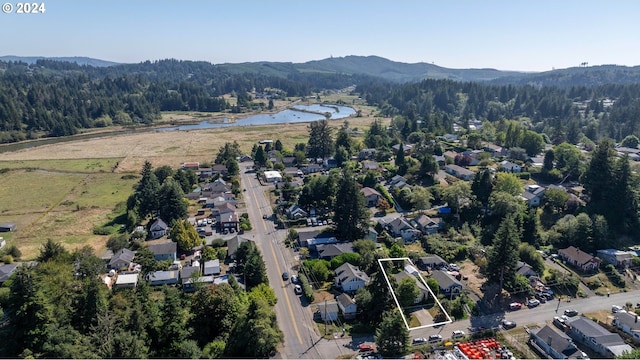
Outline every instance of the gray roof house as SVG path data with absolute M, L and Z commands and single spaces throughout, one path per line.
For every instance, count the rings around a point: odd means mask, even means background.
M 353 253 L 353 247 L 352 243 L 348 242 L 347 243 L 325 244 L 321 244 L 316 246 L 317 253 L 319 258 L 327 260 L 331 260 L 331 259 L 344 253 Z
M 186 279 L 190 279 L 194 273 L 198 272 L 201 276 L 202 275 L 201 271 L 200 266 L 184 266 L 180 271 L 180 278 L 181 278 L 183 282 L 183 284 Z
M 517 274 L 521 274 L 527 278 L 529 278 L 533 276 L 538 277 L 538 275 L 532 267 L 532 266 L 524 262 L 520 261 L 517 262 L 516 272 Z
M 151 286 L 168 285 L 178 284 L 179 274 L 179 270 L 169 270 L 167 271 L 158 271 L 152 272 L 147 275 L 147 279 Z
M 447 262 L 439 256 L 437 255 L 432 255 L 430 256 L 422 257 L 418 260 L 417 264 L 420 269 L 424 270 L 431 269 L 435 269 L 443 267 L 447 265 Z
M 15 223 L 0 223 L 0 232 L 11 232 L 16 230 L 16 226 L 17 227 Z
M 597 251 L 597 256 L 604 261 L 617 267 L 627 268 L 627 267 L 631 266 L 634 256 L 631 252 L 622 251 L 615 249 L 602 249 Z
M 418 238 L 421 234 L 420 230 L 415 229 L 410 225 L 408 221 L 401 217 L 398 217 L 393 220 L 385 225 L 385 229 L 394 237 L 401 237 L 406 242 L 411 242 Z
M 357 306 L 354 300 L 346 293 L 342 293 L 336 297 L 337 303 L 338 306 L 343 315 L 344 319 L 348 320 L 355 319 L 357 311 Z
M 109 266 L 111 269 L 120 270 L 118 269 L 128 268 L 135 256 L 135 252 L 131 250 L 124 248 L 119 251 L 110 258 L 109 262 Z
M 367 285 L 370 281 L 369 276 L 357 267 L 349 263 L 345 263 L 336 269 L 335 272 L 336 275 L 334 279 L 335 283 L 335 286 L 341 288 L 343 292 L 351 293 L 355 293 L 358 289 L 363 287 Z
M 443 227 L 444 223 L 441 218 L 432 218 L 426 215 L 422 214 L 417 217 L 411 220 L 411 224 L 417 229 L 421 231 L 421 232 L 426 235 L 438 233 L 436 232 Z
M 472 171 L 457 165 L 453 165 L 451 164 L 445 166 L 445 172 L 458 178 L 467 181 L 469 181 L 473 179 L 475 175 L 476 174 Z
M 512 162 L 506 160 L 501 162 L 501 167 L 503 171 L 511 173 L 520 173 L 521 171 L 521 166 Z
M 173 261 L 177 259 L 177 243 L 172 241 L 167 241 L 169 242 L 156 243 L 148 245 L 150 251 L 155 255 L 155 259 L 159 261 L 170 259 Z
M 437 281 L 439 285 L 441 291 L 448 296 L 455 296 L 459 294 L 462 290 L 464 284 L 461 283 L 451 275 L 446 272 L 438 270 L 434 270 L 430 276 Z
M 402 279 L 407 278 L 414 280 L 419 290 L 419 293 L 413 302 L 417 304 L 421 302 L 429 297 L 430 293 L 426 284 L 421 279 L 418 271 L 411 265 L 406 265 L 404 270 L 394 275 L 395 280 L 399 284 Z
M 306 211 L 296 204 L 291 206 L 286 210 L 287 216 L 290 220 L 305 218 L 309 215 Z
M 163 219 L 157 218 L 151 225 L 149 229 L 149 232 L 152 239 L 157 239 L 166 235 L 169 229 L 168 225 L 162 220 Z
M 326 303 L 322 303 L 318 304 L 318 309 L 316 313 L 320 315 L 319 316 L 323 322 L 328 322 L 337 321 L 338 317 L 339 308 L 337 302 L 328 302 Z
M 138 278 L 138 274 L 137 272 L 135 273 L 122 273 L 117 275 L 116 283 L 112 286 L 115 288 L 134 288 L 137 286 Z
M 383 196 L 376 190 L 369 187 L 365 187 L 361 189 L 361 191 L 365 198 L 366 203 L 368 207 L 373 207 L 377 205 L 379 200 L 383 198 Z
M 617 312 L 614 316 L 613 325 L 627 334 L 637 343 L 640 343 L 640 324 L 638 315 L 627 312 Z
M 533 207 L 539 207 L 542 202 L 546 189 L 545 187 L 538 185 L 528 185 L 525 187 L 525 191 L 522 196 L 522 197 L 526 202 L 528 206 Z
M 235 258 L 235 254 L 238 249 L 242 243 L 252 241 L 254 240 L 252 240 L 239 235 L 237 235 L 232 238 L 228 240 L 227 241 L 227 256 L 233 259 Z
M 623 341 L 620 335 L 612 333 L 590 319 L 583 317 L 577 317 L 566 322 L 570 325 L 568 333 L 574 341 L 583 344 L 592 350 L 603 356 L 612 358 L 621 355 L 626 352 L 630 352 L 634 349 Z
M 581 351 L 580 351 L 570 337 L 563 333 L 558 332 L 548 325 L 546 325 L 542 328 L 532 328 L 529 333 L 535 349 L 552 359 L 580 359 L 589 358 Z
M 213 259 L 215 260 L 211 260 L 205 261 L 203 274 L 206 275 L 219 275 L 221 272 L 220 264 L 220 260 L 218 259 Z

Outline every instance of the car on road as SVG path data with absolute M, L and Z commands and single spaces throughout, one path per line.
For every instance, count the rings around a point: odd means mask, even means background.
M 285 281 L 289 280 L 289 273 L 287 272 L 283 272 L 282 275 L 282 279 Z
M 302 292 L 302 287 L 299 285 L 295 285 L 294 289 L 294 293 L 297 295 L 301 295 L 303 291 Z
M 521 309 L 523 306 L 523 304 L 518 302 L 514 302 L 509 305 L 509 309 L 512 310 L 512 311 Z
M 613 305 L 612 308 L 612 313 L 615 313 L 623 311 L 623 308 L 617 305 Z
M 460 330 L 454 330 L 452 333 L 451 339 L 454 340 L 456 340 L 463 339 L 465 336 L 466 335 L 464 331 Z
M 516 322 L 512 321 L 508 321 L 506 320 L 502 322 L 502 325 L 505 330 L 511 329 L 516 327 Z
M 442 336 L 439 334 L 429 335 L 428 341 L 431 345 L 432 344 L 438 343 L 442 341 Z
M 267 213 L 266 215 L 265 213 L 262 217 L 263 219 L 267 219 L 268 217 Z
M 292 275 L 291 278 L 291 283 L 296 284 L 297 284 L 299 280 L 297 276 L 296 275 Z
M 359 352 L 374 352 L 375 350 L 375 346 L 371 344 L 362 344 L 360 345 L 359 346 Z
M 573 317 L 578 315 L 578 311 L 574 309 L 567 309 L 565 310 L 564 311 L 564 315 L 565 315 L 569 317 Z
M 540 301 L 536 299 L 531 299 L 527 302 L 527 306 L 531 308 L 536 307 L 539 305 L 540 305 Z
M 428 339 L 422 337 L 420 338 L 414 338 L 412 341 L 412 345 L 415 345 L 424 344 L 428 342 Z

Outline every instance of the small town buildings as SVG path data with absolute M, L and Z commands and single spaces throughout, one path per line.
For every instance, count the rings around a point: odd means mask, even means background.
M 406 242 L 412 242 L 416 240 L 421 235 L 420 231 L 412 227 L 407 220 L 402 217 L 399 217 L 394 219 L 383 227 L 388 231 L 391 236 L 396 237 L 401 237 Z
M 376 149 L 374 148 L 366 148 L 368 149 L 363 149 L 359 152 L 358 157 L 358 158 L 360 161 L 367 160 L 373 160 L 375 157 L 376 153 Z
M 242 243 L 253 241 L 253 240 L 244 237 L 239 235 L 237 235 L 232 238 L 228 240 L 227 241 L 227 256 L 232 259 L 235 259 L 235 254 L 238 249 Z
M 205 261 L 204 265 L 204 269 L 203 273 L 205 276 L 210 275 L 220 275 L 221 272 L 220 261 L 219 259 L 213 259 L 215 260 L 211 260 Z
M 388 181 L 388 185 L 392 188 L 398 184 L 401 183 L 406 183 L 407 179 L 400 175 L 396 175 L 389 179 Z
M 239 219 L 237 212 L 232 212 L 234 213 L 229 213 L 221 214 L 219 217 L 218 222 L 220 229 L 224 230 L 225 229 L 233 229 L 234 231 L 238 231 Z
M 186 162 L 182 164 L 181 167 L 184 170 L 191 170 L 198 171 L 200 166 L 199 162 Z
M 295 204 L 286 209 L 286 211 L 287 217 L 291 220 L 295 220 L 303 218 L 306 218 L 309 214 L 303 209 L 296 204 Z
M 560 249 L 558 252 L 559 257 L 568 264 L 578 268 L 584 272 L 589 272 L 596 271 L 599 267 L 600 263 L 600 259 L 590 255 L 587 253 L 573 246 L 569 246 L 568 248 L 564 249 Z
M 436 233 L 443 227 L 444 223 L 441 218 L 435 218 L 437 217 L 432 218 L 424 214 L 422 214 L 411 220 L 411 224 L 418 230 L 420 230 L 423 234 L 428 235 Z
M 544 355 L 551 359 L 584 359 L 589 357 L 580 350 L 578 348 L 569 336 L 563 333 L 556 331 L 548 325 L 541 328 L 531 328 L 529 334 L 533 347 Z
M 417 264 L 420 269 L 423 270 L 439 269 L 447 266 L 447 262 L 438 255 L 432 255 L 428 256 L 419 258 Z
M 264 175 L 264 180 L 269 183 L 282 182 L 282 176 L 279 171 L 275 171 L 271 170 L 273 171 L 265 171 L 263 177 Z
M 180 277 L 183 281 L 186 279 L 192 278 L 197 272 L 198 276 L 202 275 L 201 269 L 199 265 L 195 266 L 191 265 L 193 266 L 185 266 L 180 269 Z
M 597 256 L 604 261 L 617 267 L 624 268 L 630 267 L 633 261 L 634 255 L 630 252 L 623 251 L 615 249 L 602 249 L 597 251 Z
M 109 261 L 109 268 L 116 270 L 123 269 L 127 269 L 132 262 L 135 256 L 135 252 L 131 250 L 124 248 L 126 249 L 122 249 L 113 255 Z
M 189 293 L 191 292 L 195 292 L 199 286 L 210 284 L 214 284 L 214 276 L 201 276 L 196 278 L 192 277 L 186 277 L 188 278 L 182 277 L 181 279 L 183 292 Z
M 306 247 L 313 251 L 317 250 L 317 245 L 328 244 L 334 244 L 339 242 L 331 233 L 322 233 L 319 231 L 310 231 L 306 232 L 298 232 L 298 240 L 301 247 Z
M 453 165 L 451 164 L 445 166 L 445 172 L 460 179 L 467 181 L 471 181 L 475 175 L 476 174 L 472 171 L 457 165 Z
M 377 206 L 379 200 L 384 198 L 383 197 L 377 190 L 369 187 L 365 187 L 361 189 L 361 191 L 365 197 L 365 201 L 367 205 L 367 207 L 373 207 Z
M 357 306 L 354 300 L 346 293 L 342 293 L 336 297 L 338 307 L 342 313 L 345 320 L 350 320 L 355 319 L 357 311 Z
M 522 170 L 521 166 L 512 162 L 506 160 L 501 162 L 501 167 L 503 171 L 511 173 L 520 173 Z
M 546 189 L 545 187 L 538 185 L 531 184 L 525 186 L 525 191 L 522 196 L 522 197 L 526 202 L 529 207 L 539 207 L 542 202 Z
M 412 144 L 396 144 L 392 146 L 392 150 L 394 154 L 397 154 L 400 148 L 401 145 L 403 150 L 404 155 L 408 155 L 412 152 L 414 145 Z
M 327 302 L 318 304 L 318 308 L 317 313 L 323 322 L 332 322 L 337 321 L 338 317 L 339 308 L 337 302 Z
M 151 225 L 149 229 L 149 233 L 152 239 L 156 239 L 160 238 L 164 236 L 168 233 L 169 227 L 162 219 L 158 218 L 151 224 Z
M 179 270 L 169 270 L 167 271 L 158 271 L 152 272 L 147 275 L 147 279 L 151 286 L 170 285 L 177 284 L 179 279 Z
M 357 267 L 349 263 L 345 263 L 336 269 L 335 272 L 336 275 L 334 279 L 335 286 L 339 288 L 344 292 L 349 293 L 355 293 L 358 289 L 363 287 L 367 285 L 370 281 L 369 276 Z
M 330 260 L 337 256 L 341 255 L 345 253 L 353 253 L 353 247 L 352 243 L 338 243 L 334 244 L 322 244 L 316 246 L 316 250 L 318 254 L 318 258 L 326 260 Z
M 419 273 L 416 268 L 411 265 L 406 265 L 402 271 L 394 275 L 395 280 L 398 285 L 404 278 L 409 278 L 415 282 L 419 292 L 414 301 L 416 304 L 421 302 L 428 298 L 430 294 L 429 290 L 427 286 L 420 277 Z
M 532 266 L 524 262 L 518 260 L 516 268 L 516 273 L 524 276 L 527 278 L 534 277 L 538 277 L 538 273 L 534 270 Z
M 112 286 L 115 288 L 133 288 L 137 287 L 138 278 L 138 274 L 137 272 L 135 273 L 122 273 L 117 275 L 116 283 Z
M 607 330 L 595 322 L 585 317 L 577 317 L 566 321 L 569 326 L 568 334 L 573 340 L 586 346 L 592 350 L 605 357 L 612 358 L 621 355 L 626 352 L 630 352 L 634 349 L 623 341 L 620 335 L 612 333 Z
M 452 297 L 459 295 L 464 285 L 447 272 L 439 270 L 435 270 L 431 272 L 431 277 L 437 281 L 441 292 L 447 296 Z
M 628 312 L 618 312 L 614 314 L 613 325 L 617 328 L 629 335 L 636 343 L 640 343 L 640 326 L 639 317 L 637 314 Z
M 149 250 L 155 255 L 155 259 L 159 261 L 167 260 L 169 259 L 173 261 L 177 259 L 177 243 L 172 241 L 165 242 L 161 242 L 153 243 L 148 245 Z

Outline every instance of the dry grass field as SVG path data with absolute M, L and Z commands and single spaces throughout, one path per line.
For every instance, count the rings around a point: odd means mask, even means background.
M 308 123 L 291 123 L 274 125 L 235 127 L 190 131 L 154 132 L 118 135 L 39 146 L 13 152 L 0 153 L 0 169 L 10 169 L 0 173 L 0 221 L 17 223 L 17 231 L 4 237 L 11 244 L 16 244 L 23 253 L 23 259 L 32 259 L 37 256 L 40 245 L 49 238 L 63 243 L 70 249 L 89 245 L 95 249 L 98 255 L 104 250 L 107 236 L 94 235 L 92 229 L 111 220 L 115 206 L 125 201 L 130 194 L 137 179 L 122 178 L 127 174 L 138 174 L 145 160 L 149 160 L 155 167 L 166 165 L 177 167 L 188 161 L 211 162 L 225 142 L 237 141 L 244 152 L 249 153 L 253 145 L 261 139 L 280 139 L 285 147 L 293 148 L 296 143 L 308 141 Z M 375 109 L 364 106 L 353 106 L 364 115 L 347 119 L 350 127 L 363 131 L 372 123 Z M 162 122 L 196 122 L 211 114 L 191 113 L 167 113 Z M 350 105 L 352 101 L 344 95 L 334 96 L 333 100 L 341 99 Z M 344 120 L 331 121 L 331 126 L 337 128 L 343 125 Z M 276 106 L 280 109 L 285 108 L 289 102 L 279 102 Z M 390 119 L 381 119 L 388 124 Z

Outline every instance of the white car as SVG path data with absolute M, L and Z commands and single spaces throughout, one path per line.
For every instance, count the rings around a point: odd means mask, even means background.
M 449 270 L 454 271 L 459 271 L 460 269 L 458 265 L 454 263 L 452 263 L 448 265 L 449 269 Z
M 527 306 L 532 308 L 533 307 L 538 307 L 536 306 L 540 305 L 540 301 L 536 299 L 532 299 L 528 301 Z
M 442 341 L 442 337 L 440 334 L 436 334 L 434 335 L 430 335 L 428 339 L 428 342 L 431 344 L 438 343 Z
M 465 336 L 465 332 L 461 330 L 456 330 L 452 332 L 451 340 L 456 340 L 463 339 Z
M 612 313 L 617 313 L 623 311 L 623 308 L 617 305 L 613 305 L 612 308 Z

